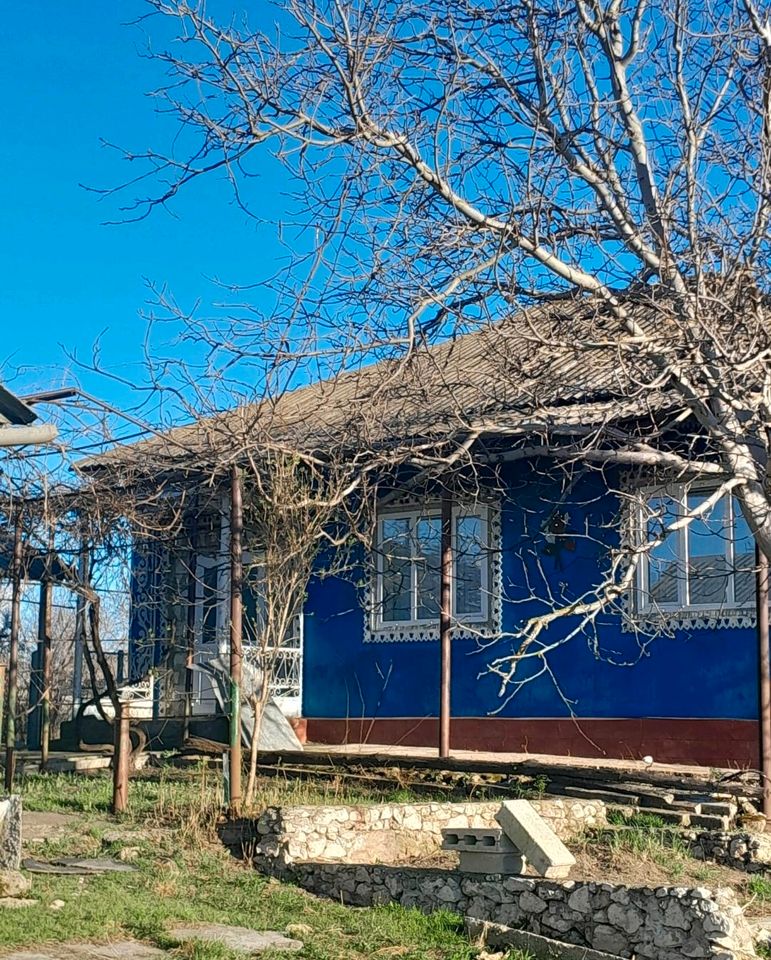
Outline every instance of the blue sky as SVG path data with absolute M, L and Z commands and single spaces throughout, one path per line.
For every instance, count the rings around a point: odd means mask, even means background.
M 219 298 L 209 278 L 246 284 L 262 278 L 276 254 L 272 228 L 259 230 L 233 203 L 227 186 L 220 178 L 193 185 L 173 206 L 174 217 L 160 210 L 143 223 L 107 227 L 101 222 L 118 216 L 118 200 L 99 201 L 79 184 L 108 188 L 132 176 L 136 169 L 100 143 L 102 139 L 136 150 L 167 147 L 177 129 L 172 119 L 157 115 L 147 94 L 162 80 L 159 64 L 144 58 L 147 29 L 125 24 L 148 10 L 139 0 L 106 3 L 35 1 L 7 5 L 0 29 L 0 82 L 5 93 L 0 110 L 0 207 L 2 211 L 0 297 L 3 330 L 0 378 L 18 371 L 11 385 L 21 392 L 70 382 L 74 377 L 65 349 L 87 359 L 97 338 L 101 338 L 103 363 L 122 377 L 141 382 L 145 323 L 140 314 L 149 296 L 147 281 L 166 285 L 185 308 Z M 281 172 L 276 162 L 267 156 L 260 162 L 261 177 L 252 188 L 267 198 L 269 216 L 280 217 L 283 205 Z M 75 376 L 91 391 L 119 404 L 131 404 L 130 393 L 116 383 L 79 372 Z M 269 23 L 273 15 L 262 1 L 253 7 Z

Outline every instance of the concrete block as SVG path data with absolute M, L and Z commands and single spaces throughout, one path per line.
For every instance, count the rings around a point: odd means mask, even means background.
M 503 802 L 495 817 L 513 844 L 523 855 L 537 873 L 544 877 L 558 879 L 567 877 L 576 860 L 547 823 L 526 800 L 512 800 Z
M 501 828 L 442 828 L 442 849 L 446 850 L 497 853 L 520 853 Z
M 730 825 L 730 818 L 726 816 L 702 815 L 692 814 L 689 818 L 689 825 L 692 827 L 697 827 L 702 829 L 723 832 L 729 831 Z
M 460 853 L 458 870 L 465 873 L 519 875 L 525 872 L 526 860 L 520 853 L 483 852 L 476 852 L 465 850 Z
M 734 803 L 709 801 L 711 802 L 702 802 L 696 805 L 695 811 L 697 815 L 709 815 L 732 818 L 736 816 L 738 809 Z

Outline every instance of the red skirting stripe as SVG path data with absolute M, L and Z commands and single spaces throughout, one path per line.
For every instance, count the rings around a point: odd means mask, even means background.
M 497 718 L 453 718 L 451 730 L 451 747 L 458 749 L 600 758 L 638 759 L 650 754 L 657 762 L 740 768 L 757 767 L 759 760 L 757 721 L 670 718 L 612 719 L 521 719 Z M 438 741 L 438 720 L 434 718 L 333 719 L 305 718 L 308 742 L 329 744 L 364 743 L 415 746 L 435 746 Z

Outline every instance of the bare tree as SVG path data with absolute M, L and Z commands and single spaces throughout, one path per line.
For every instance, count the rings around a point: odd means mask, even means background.
M 276 370 L 309 363 L 321 373 L 388 355 L 397 365 L 371 393 L 382 398 L 429 341 L 494 323 L 523 306 L 514 341 L 527 344 L 528 363 L 502 339 L 498 378 L 518 390 L 481 411 L 444 380 L 452 402 L 452 443 L 421 453 L 425 466 L 459 462 L 483 436 L 505 436 L 523 460 L 545 455 L 562 463 L 638 469 L 658 478 L 709 478 L 718 494 L 734 497 L 762 552 L 771 557 L 771 497 L 767 475 L 771 429 L 771 343 L 768 312 L 771 109 L 771 23 L 752 1 L 707 5 L 686 0 L 579 0 L 567 4 L 526 0 L 470 6 L 463 0 L 443 0 L 438 4 L 285 0 L 282 13 L 289 25 L 274 40 L 245 23 L 219 22 L 199 3 L 150 0 L 157 14 L 178 19 L 178 42 L 159 55 L 169 67 L 170 83 L 159 94 L 183 126 L 189 153 L 151 151 L 122 219 L 146 216 L 197 178 L 219 171 L 229 177 L 243 210 L 261 217 L 260 190 L 254 188 L 255 159 L 270 150 L 296 187 L 284 239 L 289 267 L 266 281 L 278 305 L 267 321 L 249 302 L 214 319 L 186 318 L 186 336 L 221 360 L 272 361 Z M 686 504 L 682 516 L 657 523 L 641 540 L 614 549 L 596 589 L 570 600 L 549 595 L 549 612 L 523 623 L 515 650 L 492 665 L 507 687 L 523 657 L 544 657 L 553 641 L 543 639 L 556 619 L 574 618 L 566 638 L 580 634 L 625 592 L 641 560 L 668 536 L 710 512 L 710 503 Z M 616 406 L 579 420 L 558 411 L 571 376 L 589 399 L 616 400 Z M 581 379 L 601 361 L 602 376 Z

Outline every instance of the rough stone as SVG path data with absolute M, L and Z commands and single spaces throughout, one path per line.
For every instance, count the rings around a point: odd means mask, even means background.
M 31 887 L 31 881 L 17 870 L 5 870 L 0 872 L 0 897 L 17 897 L 29 891 Z
M 22 848 L 22 801 L 19 795 L 11 795 L 0 800 L 0 870 L 18 870 L 21 862 Z
M 621 932 L 611 926 L 603 924 L 598 924 L 594 930 L 591 939 L 592 946 L 598 950 L 618 956 L 622 955 L 628 951 L 628 940 Z
M 340 807 L 293 806 L 267 809 L 254 824 L 257 844 L 254 854 L 256 863 L 275 874 L 277 868 L 290 868 L 293 863 L 313 860 L 368 864 L 377 863 L 398 863 L 435 853 L 441 842 L 441 831 L 454 829 L 460 833 L 476 830 L 501 830 L 494 817 L 501 805 L 497 802 L 441 803 L 434 802 Z M 532 801 L 531 805 L 548 823 L 559 837 L 568 838 L 580 830 L 606 824 L 605 805 L 598 801 L 580 801 L 569 798 L 547 798 Z M 246 839 L 240 834 L 233 838 L 233 844 L 241 847 Z

